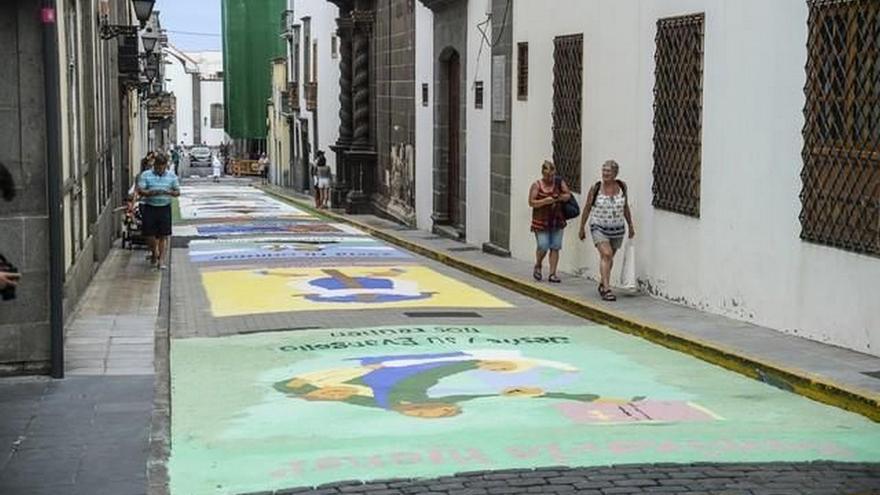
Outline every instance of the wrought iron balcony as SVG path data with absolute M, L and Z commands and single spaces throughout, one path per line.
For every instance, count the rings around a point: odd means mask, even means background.
M 317 111 L 317 103 L 318 85 L 315 81 L 311 83 L 307 83 L 304 85 L 306 105 L 306 111 Z
M 299 84 L 296 82 L 288 82 L 287 93 L 289 96 L 289 100 L 291 111 L 290 113 L 297 112 L 300 110 L 300 95 Z
M 280 110 L 282 114 L 288 114 L 292 113 L 290 106 L 290 99 L 289 94 L 287 90 L 282 90 L 280 93 L 280 99 L 281 101 L 280 106 Z

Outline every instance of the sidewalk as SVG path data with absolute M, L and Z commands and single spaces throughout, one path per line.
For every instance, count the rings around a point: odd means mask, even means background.
M 63 494 L 68 495 L 141 495 L 147 492 L 147 469 L 151 417 L 154 406 L 154 330 L 157 320 L 161 275 L 147 266 L 142 252 L 115 249 L 102 265 L 67 327 L 66 350 L 67 378 L 60 380 L 38 377 L 0 379 L 0 493 L 7 495 Z
M 640 294 L 632 295 L 619 294 L 618 302 L 605 302 L 598 297 L 595 281 L 562 272 L 563 283 L 553 287 L 531 280 L 531 262 L 486 254 L 478 247 L 412 229 L 372 215 L 346 215 L 334 212 L 322 211 L 318 213 L 354 225 L 379 238 L 572 313 L 627 333 L 635 334 L 661 345 L 693 355 L 707 361 L 819 401 L 859 413 L 880 422 L 880 379 L 870 376 L 880 370 L 880 358 L 785 334 L 775 330 L 703 312 Z M 311 199 L 291 191 L 271 186 L 262 186 L 267 192 L 291 201 L 301 208 L 311 209 Z

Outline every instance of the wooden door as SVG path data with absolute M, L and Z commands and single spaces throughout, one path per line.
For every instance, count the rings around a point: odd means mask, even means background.
M 447 95 L 448 121 L 447 146 L 448 154 L 447 173 L 448 201 L 447 205 L 448 217 L 451 225 L 458 225 L 460 221 L 459 211 L 460 197 L 460 142 L 461 126 L 460 117 L 461 113 L 460 90 L 460 60 L 458 54 L 454 53 L 448 61 L 447 79 L 446 83 L 448 90 Z

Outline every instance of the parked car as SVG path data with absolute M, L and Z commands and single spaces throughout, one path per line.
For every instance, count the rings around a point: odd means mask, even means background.
M 210 148 L 206 146 L 194 146 L 190 151 L 190 167 L 210 167 L 212 164 L 212 157 Z

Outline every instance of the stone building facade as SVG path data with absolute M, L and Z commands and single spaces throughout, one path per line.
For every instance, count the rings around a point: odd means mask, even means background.
M 375 19 L 373 39 L 374 48 L 372 69 L 375 91 L 375 133 L 377 156 L 377 184 L 374 202 L 376 208 L 406 224 L 413 224 L 415 216 L 415 88 L 413 84 L 415 70 L 414 43 L 415 18 L 412 0 L 375 0 Z
M 101 40 L 101 24 L 136 25 L 126 0 L 109 1 L 108 10 L 101 12 L 96 1 L 57 0 L 54 21 L 41 24 L 41 3 L 23 0 L 0 1 L 0 56 L 6 65 L 0 83 L 0 160 L 11 172 L 17 188 L 17 197 L 10 203 L 0 202 L 0 252 L 23 273 L 15 300 L 0 302 L 0 374 L 48 371 L 50 363 L 50 253 L 48 184 L 51 179 L 61 185 L 62 198 L 58 208 L 62 223 L 63 299 L 64 313 L 69 315 L 88 285 L 97 268 L 111 249 L 119 224 L 113 210 L 120 204 L 131 180 L 135 158 L 142 153 L 148 127 L 145 107 L 135 86 L 123 84 L 128 80 L 119 71 L 127 61 L 120 55 L 127 46 L 137 50 L 138 37 Z M 43 29 L 49 29 L 58 42 L 58 91 L 46 91 Z M 60 176 L 49 177 L 49 138 L 47 112 L 50 104 L 59 110 L 60 126 L 54 144 L 60 152 Z

